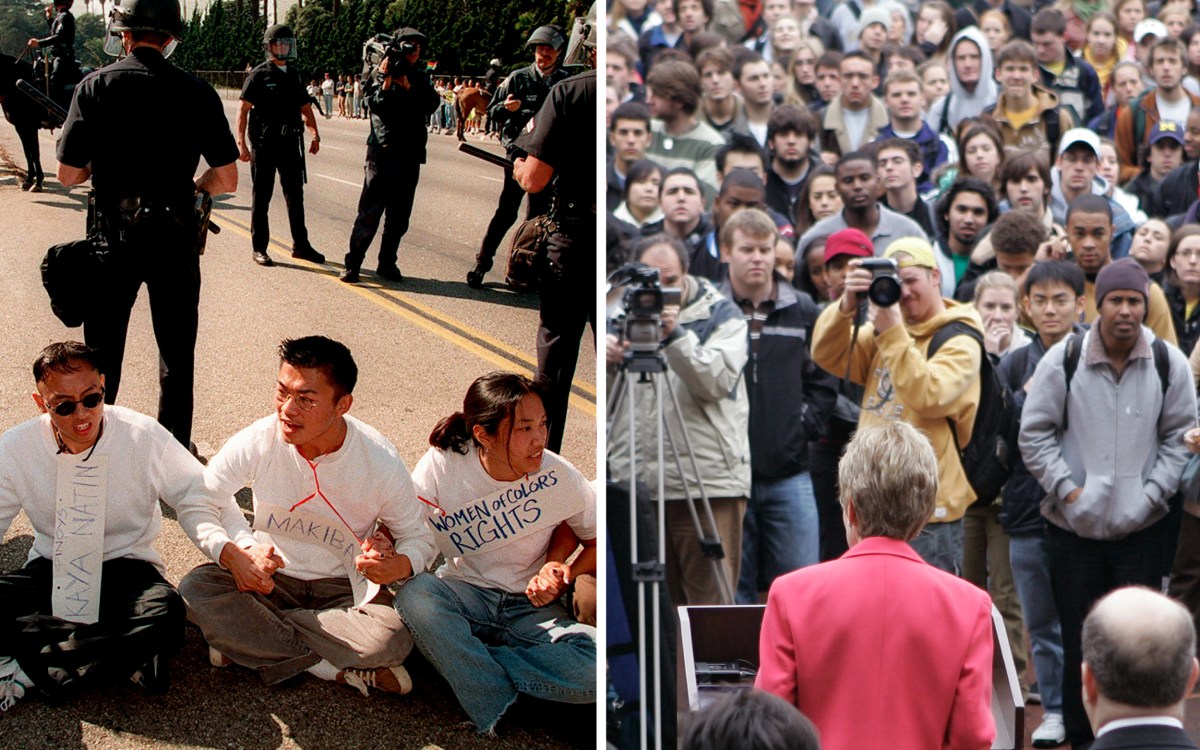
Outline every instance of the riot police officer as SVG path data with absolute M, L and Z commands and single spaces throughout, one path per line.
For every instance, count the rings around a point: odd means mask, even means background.
M 47 19 L 50 23 L 50 35 L 42 39 L 32 38 L 27 42 L 30 48 L 50 48 L 53 56 L 50 78 L 51 96 L 65 105 L 70 98 L 66 93 L 67 87 L 74 82 L 78 74 L 78 65 L 75 58 L 74 50 L 76 31 L 75 19 L 70 10 L 74 0 L 54 0 L 54 17 L 50 18 L 51 9 L 47 8 Z
M 549 244 L 547 268 L 539 288 L 540 321 L 537 339 L 538 373 L 549 381 L 550 391 L 544 403 L 550 424 L 546 447 L 557 453 L 561 447 L 570 391 L 584 327 L 590 324 L 595 338 L 596 182 L 595 158 L 596 76 L 594 69 L 568 78 L 554 88 L 534 118 L 531 130 L 519 138 L 516 145 L 528 155 L 514 162 L 513 177 L 530 195 L 545 191 L 553 179 L 555 232 Z M 586 22 L 576 21 L 579 40 L 577 47 L 590 66 L 594 64 L 596 24 L 594 4 Z
M 129 315 L 141 285 L 147 285 L 153 329 L 159 350 L 160 392 L 158 419 L 185 447 L 190 443 L 193 403 L 194 362 L 200 286 L 198 217 L 195 208 L 198 190 L 214 195 L 236 191 L 238 150 L 219 97 L 212 87 L 173 66 L 165 59 L 183 32 L 179 0 L 123 0 L 110 11 L 105 51 L 126 57 L 85 77 L 77 87 L 57 148 L 59 181 L 68 186 L 93 180 L 99 228 L 112 249 L 114 264 L 107 276 L 95 279 L 95 298 L 84 320 L 85 343 L 98 350 L 105 381 L 105 401 L 111 404 L 117 399 Z M 202 156 L 209 167 L 198 179 L 193 179 Z
M 534 48 L 535 62 L 511 74 L 501 85 L 492 98 L 488 111 L 489 120 L 500 128 L 501 140 L 511 160 L 524 156 L 514 143 L 529 120 L 538 111 L 553 85 L 568 77 L 557 63 L 567 40 L 558 26 L 546 25 L 535 29 L 525 46 Z M 505 235 L 516 219 L 524 193 L 506 170 L 499 202 L 485 234 L 473 270 L 467 274 L 467 283 L 474 288 L 482 288 L 484 276 L 491 269 L 496 252 Z M 548 194 L 530 194 L 526 219 L 547 213 L 551 202 Z
M 403 277 L 396 263 L 399 244 L 408 228 L 421 166 L 426 160 L 427 118 L 439 105 L 440 99 L 427 72 L 416 65 L 429 41 L 422 33 L 409 26 L 397 31 L 393 38 L 396 48 L 394 57 L 389 54 L 364 84 L 364 100 L 370 115 L 370 132 L 368 136 L 364 183 L 345 261 L 345 267 L 339 278 L 346 283 L 358 283 L 362 261 L 386 212 L 376 275 L 398 283 Z
M 288 63 L 296 60 L 296 37 L 288 25 L 276 24 L 267 28 L 264 34 L 264 47 L 268 58 L 250 72 L 243 86 L 236 128 L 240 159 L 251 162 L 251 174 L 253 183 L 251 233 L 253 261 L 263 266 L 275 265 L 267 252 L 270 237 L 268 211 L 274 188 L 276 170 L 283 191 L 293 243 L 292 257 L 322 264 L 326 259 L 310 245 L 304 217 L 303 188 L 305 169 L 301 118 L 311 134 L 309 153 L 316 155 L 319 150 L 320 138 L 310 99 L 296 66 Z M 249 124 L 250 149 L 245 142 Z

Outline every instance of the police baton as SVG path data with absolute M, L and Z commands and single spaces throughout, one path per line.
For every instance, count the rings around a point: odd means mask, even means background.
M 17 88 L 46 110 L 55 121 L 54 127 L 58 127 L 64 124 L 69 112 L 55 101 L 26 80 L 17 80 Z
M 514 164 L 506 158 L 498 155 L 490 151 L 465 143 L 459 143 L 459 150 L 465 153 L 476 157 L 496 166 L 499 166 L 507 170 L 512 170 Z

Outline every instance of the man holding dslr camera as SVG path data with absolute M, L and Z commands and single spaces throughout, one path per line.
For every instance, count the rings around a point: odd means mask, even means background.
M 367 141 L 366 174 L 341 278 L 346 283 L 358 283 L 362 263 L 385 212 L 386 216 L 376 273 L 380 278 L 398 282 L 404 279 L 397 265 L 398 246 L 408 228 L 421 166 L 426 160 L 427 123 L 429 116 L 441 103 L 426 71 L 416 66 L 428 41 L 422 33 L 410 26 L 397 31 L 385 57 L 367 81 L 364 99 L 370 115 L 370 133 Z
M 971 308 L 940 296 L 941 277 L 933 250 L 927 241 L 913 236 L 893 240 L 883 256 L 896 264 L 894 270 L 886 268 L 873 272 L 870 267 L 881 260 L 852 260 L 841 301 L 824 309 L 814 328 L 812 355 L 815 362 L 829 372 L 866 386 L 859 427 L 886 421 L 906 421 L 924 432 L 938 455 L 939 479 L 936 509 L 931 520 L 910 545 L 931 565 L 958 574 L 962 552 L 962 516 L 976 498 L 958 457 L 959 446 L 966 446 L 973 430 L 980 394 L 981 345 L 966 335 L 953 335 L 930 357 L 927 350 L 936 332 L 958 322 L 982 334 L 980 321 Z M 834 233 L 827 242 L 827 254 L 847 244 L 858 244 L 852 255 L 874 255 L 869 241 L 861 232 L 852 229 Z M 870 297 L 868 320 L 858 324 L 861 299 L 864 303 Z M 892 291 L 891 304 L 880 291 Z

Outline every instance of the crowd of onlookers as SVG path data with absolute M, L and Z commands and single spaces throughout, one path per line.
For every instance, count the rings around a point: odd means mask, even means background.
M 1045 705 L 1045 720 L 1033 733 L 1035 747 L 1087 741 L 1091 733 L 1080 700 L 1080 633 L 1091 604 L 1121 584 L 1162 588 L 1200 614 L 1196 553 L 1200 511 L 1176 492 L 1191 446 L 1183 437 L 1197 423 L 1193 373 L 1200 372 L 1200 200 L 1200 19 L 1189 3 L 975 0 L 958 7 L 942 2 L 787 0 L 735 3 L 718 0 L 612 0 L 607 41 L 607 257 L 610 271 L 632 260 L 658 269 L 662 286 L 680 289 L 681 303 L 663 308 L 661 350 L 679 399 L 666 407 L 668 428 L 687 430 L 696 470 L 638 455 L 639 478 L 663 471 L 668 535 L 667 580 L 676 605 L 727 601 L 685 499 L 708 501 L 697 521 L 725 547 L 722 568 L 740 603 L 760 602 L 777 576 L 843 555 L 847 546 L 836 462 L 857 428 L 898 419 L 922 429 L 938 455 L 937 509 L 910 544 L 925 561 L 986 588 L 1002 614 L 1025 692 Z M 986 492 L 970 448 L 994 390 L 1010 400 L 1003 489 Z M 864 305 L 875 275 L 859 266 L 868 257 L 894 260 L 899 303 Z M 653 434 L 632 436 L 618 424 L 609 434 L 609 467 L 615 479 L 627 478 L 629 444 L 654 449 Z M 614 374 L 628 358 L 620 322 L 614 319 L 605 349 Z

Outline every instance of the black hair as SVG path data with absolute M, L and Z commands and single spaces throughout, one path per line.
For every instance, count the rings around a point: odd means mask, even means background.
M 1077 212 L 1093 214 L 1102 214 L 1106 215 L 1111 225 L 1113 221 L 1113 212 L 1110 202 L 1106 197 L 1090 193 L 1086 193 L 1074 199 L 1068 207 L 1066 218 L 1068 222 L 1071 216 Z
M 690 262 L 689 249 L 677 238 L 664 232 L 639 238 L 632 246 L 629 251 L 628 256 L 632 261 L 640 263 L 643 256 L 653 247 L 664 245 L 668 246 L 677 256 L 680 262 L 683 273 L 687 274 Z
M 744 187 L 756 189 L 764 193 L 766 189 L 764 181 L 756 174 L 751 170 L 734 170 L 728 174 L 724 175 L 718 194 L 718 198 L 724 197 L 727 193 L 729 187 Z
M 468 453 L 470 444 L 480 445 L 473 432 L 475 426 L 481 426 L 486 434 L 496 437 L 505 418 L 510 420 L 509 431 L 513 429 L 513 419 L 517 405 L 526 395 L 534 395 L 544 402 L 546 390 L 545 383 L 516 373 L 497 371 L 478 377 L 469 387 L 461 410 L 440 420 L 429 436 L 429 444 L 442 450 L 451 450 L 464 455 Z
M 737 153 L 754 154 L 762 164 L 764 174 L 767 170 L 767 158 L 754 140 L 735 138 L 717 151 L 715 158 L 718 173 L 724 175 L 728 155 L 735 152 Z
M 621 104 L 612 112 L 610 130 L 615 127 L 617 121 L 621 119 L 628 120 L 636 120 L 644 123 L 649 131 L 651 120 L 651 113 L 649 109 L 646 105 L 639 102 L 630 101 Z
M 949 236 L 949 222 L 947 217 L 950 209 L 956 197 L 961 193 L 968 192 L 980 195 L 985 201 L 987 208 L 987 224 L 995 222 L 999 214 L 998 204 L 994 192 L 990 186 L 981 179 L 973 177 L 963 177 L 956 180 L 938 202 L 936 208 L 936 217 L 940 234 L 944 238 Z
M 332 383 L 337 399 L 352 393 L 357 381 L 358 373 L 357 367 L 349 350 L 345 345 L 323 336 L 309 336 L 300 338 L 283 340 L 278 348 L 281 361 L 297 369 L 304 368 L 321 370 Z
M 91 369 L 102 373 L 98 352 L 85 344 L 75 341 L 67 341 L 49 344 L 34 361 L 32 369 L 35 382 L 44 382 L 49 373 L 64 374 L 78 372 L 85 369 Z
M 1023 291 L 1026 297 L 1030 294 L 1033 287 L 1039 285 L 1065 285 L 1072 289 L 1076 297 L 1084 296 L 1086 280 L 1083 270 L 1072 261 L 1055 260 L 1038 262 L 1033 265 L 1026 274 Z
M 627 200 L 628 198 L 630 187 L 645 180 L 654 173 L 658 172 L 661 178 L 663 171 L 662 167 L 652 160 L 646 159 L 641 159 L 634 162 L 629 166 L 626 174 L 624 195 Z
M 836 176 L 834 168 L 824 163 L 819 163 L 816 167 L 811 169 L 806 178 L 797 199 L 794 210 L 793 222 L 795 236 L 799 237 L 816 222 L 812 214 L 810 203 L 811 197 L 811 187 L 816 177 L 827 176 L 834 177 L 836 182 Z
M 843 155 L 838 158 L 834 168 L 836 173 L 847 163 L 854 161 L 867 161 L 874 170 L 875 166 L 876 149 L 869 145 L 865 145 L 864 147 Z
M 754 689 L 738 691 L 712 705 L 696 716 L 684 734 L 681 747 L 685 750 L 725 750 L 732 747 L 741 750 L 818 750 L 820 746 L 817 730 L 811 721 L 792 704 L 768 692 Z
M 664 188 L 668 179 L 674 176 L 683 175 L 688 177 L 693 180 L 696 186 L 697 190 L 703 193 L 703 184 L 695 171 L 687 167 L 675 167 L 666 171 L 663 177 L 662 187 Z

